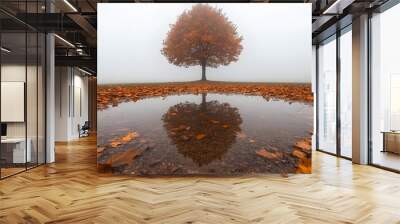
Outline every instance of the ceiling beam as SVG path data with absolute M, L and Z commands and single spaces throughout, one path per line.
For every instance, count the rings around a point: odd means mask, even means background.
M 97 61 L 95 57 L 87 56 L 55 56 L 55 65 L 58 66 L 77 66 L 88 67 L 95 71 L 97 66 Z
M 82 30 L 90 37 L 86 39 L 90 44 L 92 46 L 96 46 L 97 44 L 97 30 L 88 22 L 86 18 L 79 14 L 68 14 L 68 17 L 72 20 L 78 25 L 82 28 Z
M 326 8 L 323 12 L 323 14 L 342 14 L 344 10 L 345 9 L 354 2 L 356 1 L 354 0 L 336 0 Z

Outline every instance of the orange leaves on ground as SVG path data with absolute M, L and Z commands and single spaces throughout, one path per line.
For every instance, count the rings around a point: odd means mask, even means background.
M 263 148 L 255 152 L 259 156 L 267 159 L 276 161 L 283 160 L 288 157 L 293 157 L 297 158 L 296 171 L 298 173 L 311 173 L 312 169 L 311 158 L 311 138 L 300 139 L 294 146 L 293 144 L 293 149 L 291 153 L 284 152 L 282 151 L 270 150 Z
M 117 150 L 121 147 L 126 145 L 140 136 L 137 132 L 127 132 L 126 134 L 116 137 L 110 140 L 107 145 L 102 146 L 97 148 L 98 158 L 103 154 L 109 154 L 102 162 L 98 163 L 98 170 L 106 170 L 110 168 L 124 165 L 128 165 L 132 164 L 132 163 L 135 158 L 143 153 L 144 149 L 136 148 L 126 148 L 122 151 L 114 151 L 110 155 L 109 150 Z M 144 145 L 147 141 L 143 139 L 139 141 Z
M 122 142 L 129 142 L 133 140 L 134 139 L 139 136 L 137 132 L 131 132 L 126 135 L 121 137 Z
M 178 132 L 186 130 L 190 130 L 190 126 L 182 125 L 177 126 L 179 127 L 173 128 L 170 130 L 173 132 Z
M 296 172 L 299 173 L 308 174 L 312 172 L 312 169 L 311 160 L 307 163 L 302 163 L 298 165 Z
M 300 159 L 305 159 L 307 157 L 306 153 L 303 152 L 299 150 L 295 149 L 294 149 L 292 153 L 292 155 Z
M 116 148 L 114 147 L 119 147 L 126 144 L 130 142 L 139 136 L 140 135 L 136 132 L 129 132 L 129 133 L 123 136 L 118 137 L 111 140 L 109 144 L 110 144 L 111 147 Z
M 278 151 L 272 151 L 272 152 L 267 150 L 263 148 L 264 149 L 261 149 L 255 152 L 260 156 L 267 159 L 274 160 L 283 158 L 283 153 Z
M 264 97 L 267 101 L 273 98 L 291 101 L 297 101 L 309 103 L 313 102 L 313 96 L 311 90 L 311 86 L 307 84 L 281 84 L 259 83 L 232 83 L 207 81 L 203 82 L 199 81 L 198 82 L 178 83 L 149 84 L 131 85 L 107 86 L 99 86 L 98 89 L 97 102 L 99 111 L 111 106 L 116 106 L 120 103 L 128 101 L 135 101 L 146 98 L 152 97 L 173 95 L 182 94 L 220 93 L 229 94 L 236 94 L 260 96 Z M 175 112 L 169 115 L 174 116 Z
M 295 145 L 296 147 L 305 151 L 311 151 L 311 142 L 306 139 L 304 140 L 302 140 L 296 143 Z
M 292 156 L 296 157 L 300 160 L 299 161 L 296 172 L 300 173 L 311 173 L 312 164 L 311 159 L 311 138 L 306 138 L 299 141 L 295 144 L 294 149 L 292 152 Z
M 132 149 L 122 152 L 113 154 L 112 155 L 105 163 L 106 164 L 115 167 L 117 167 L 121 165 L 128 164 L 132 163 L 135 157 L 136 157 L 142 153 L 142 150 Z
M 111 147 L 116 148 L 114 147 L 118 147 L 123 144 L 119 141 L 115 140 L 113 140 L 110 144 Z

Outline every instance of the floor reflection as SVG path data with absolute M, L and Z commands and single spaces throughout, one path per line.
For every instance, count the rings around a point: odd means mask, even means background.
M 217 159 L 221 159 L 223 155 L 231 146 L 235 142 L 237 133 L 241 132 L 240 124 L 243 123 L 237 108 L 232 107 L 227 103 L 220 103 L 217 101 L 206 102 L 206 93 L 202 93 L 202 102 L 199 104 L 187 102 L 177 104 L 169 108 L 166 114 L 163 115 L 164 126 L 174 145 L 176 145 L 178 152 L 191 159 L 199 166 L 206 165 Z

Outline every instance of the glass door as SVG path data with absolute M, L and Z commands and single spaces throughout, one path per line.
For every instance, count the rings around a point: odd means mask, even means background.
M 342 31 L 340 38 L 340 123 L 340 156 L 351 158 L 352 156 L 352 38 L 351 25 Z
M 46 58 L 45 47 L 46 42 L 45 35 L 23 23 L 14 22 L 12 30 L 1 27 L 4 23 L 0 23 L 0 45 L 1 49 L 0 60 L 0 94 L 1 92 L 0 103 L 1 142 L 0 147 L 0 179 L 4 178 L 37 166 L 41 164 L 45 163 L 45 59 Z M 19 2 L 17 10 L 21 14 L 26 12 L 31 13 L 43 13 L 44 1 L 33 1 L 29 2 Z M 0 12 L 0 20 L 4 19 L 11 21 L 14 19 Z
M 318 52 L 318 105 L 318 149 L 329 153 L 336 154 L 337 147 L 336 144 L 336 94 L 336 78 L 337 74 L 336 69 L 336 36 L 333 36 L 324 43 L 319 45 Z
M 26 83 L 27 79 L 27 68 L 26 64 L 27 58 L 27 41 L 25 32 L 13 32 L 7 33 L 3 32 L 1 35 L 1 89 L 1 127 L 2 131 L 1 135 L 1 178 L 6 177 L 26 170 L 26 163 L 31 161 L 31 151 L 27 150 L 27 144 L 26 93 L 27 87 Z
M 371 53 L 372 63 L 371 81 L 370 116 L 371 123 L 370 130 L 370 136 L 372 142 L 370 152 L 370 162 L 374 165 L 393 170 L 400 171 L 400 65 L 399 61 L 400 43 L 400 34 L 398 30 L 400 18 L 400 3 L 381 13 L 374 14 L 371 20 L 372 49 Z

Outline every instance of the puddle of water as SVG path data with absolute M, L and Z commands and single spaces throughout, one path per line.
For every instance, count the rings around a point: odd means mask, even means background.
M 134 102 L 125 102 L 98 112 L 98 144 L 100 149 L 97 163 L 111 167 L 114 173 L 118 173 L 138 175 L 209 175 L 224 176 L 261 173 L 291 173 L 295 172 L 300 160 L 292 154 L 294 144 L 304 138 L 309 138 L 313 123 L 313 107 L 309 104 L 272 100 L 268 101 L 264 98 L 259 96 L 229 95 L 217 94 L 179 95 L 164 97 L 149 98 Z M 260 156 L 257 152 L 262 149 L 279 156 Z

